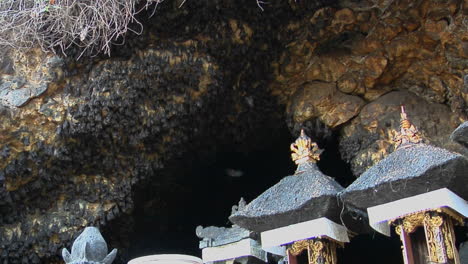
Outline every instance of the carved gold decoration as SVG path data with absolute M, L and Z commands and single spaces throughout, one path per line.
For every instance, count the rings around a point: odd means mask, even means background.
M 424 221 L 425 232 L 426 234 L 426 238 L 429 254 L 429 260 L 435 263 L 445 263 L 448 261 L 447 258 L 446 249 L 444 240 L 444 236 L 441 228 L 444 223 L 444 219 L 441 215 L 437 214 L 426 213 Z
M 401 236 L 402 232 L 400 231 L 403 229 L 403 225 L 397 225 L 395 228 L 395 233 L 396 231 L 397 235 Z
M 464 225 L 464 221 L 465 217 L 453 210 L 446 207 L 442 207 L 435 210 L 433 211 L 440 213 L 442 213 L 446 215 L 451 219 L 452 219 L 452 224 Z
M 456 255 L 455 252 L 454 247 L 455 243 L 453 233 L 453 227 L 451 219 L 447 219 L 444 223 L 442 228 L 442 232 L 444 236 L 444 240 L 446 248 L 447 256 L 449 259 L 454 260 Z
M 308 255 L 308 260 L 309 264 L 336 264 L 337 262 L 336 249 L 339 244 L 333 241 L 326 239 L 316 238 L 316 239 L 297 241 L 292 244 L 288 249 L 289 253 L 295 256 L 299 255 L 302 252 L 307 249 Z
M 464 225 L 464 217 L 455 211 L 446 207 L 443 207 L 435 209 L 421 211 L 401 216 L 398 218 L 387 221 L 395 226 L 395 230 L 399 236 L 400 235 L 401 223 L 402 221 L 404 226 L 407 233 L 411 233 L 419 226 L 423 226 L 424 216 L 425 218 L 425 213 L 430 212 L 440 213 L 446 215 L 453 220 L 455 224 Z
M 330 242 L 327 243 L 324 251 L 323 254 L 325 258 L 325 263 L 333 264 L 337 263 L 336 249 L 337 245 L 337 244 Z
M 324 247 L 323 243 L 320 241 L 312 241 L 310 250 L 308 252 L 308 260 L 309 264 L 314 264 L 319 263 L 319 260 L 322 256 L 322 250 Z
M 294 162 L 299 165 L 308 161 L 316 162 L 321 159 L 319 157 L 323 150 L 320 150 L 317 144 L 311 141 L 311 140 L 304 132 L 304 130 L 301 130 L 301 135 L 297 138 L 295 142 L 291 144 L 290 148 L 293 153 L 291 155 Z
M 310 241 L 308 240 L 302 240 L 300 241 L 296 241 L 290 246 L 289 251 L 293 256 L 297 256 L 298 255 L 303 251 L 308 249 L 310 245 Z
M 400 132 L 396 135 L 394 140 L 398 148 L 399 147 L 405 145 L 409 143 L 417 144 L 422 142 L 422 139 L 418 130 L 414 125 L 410 123 L 409 118 L 408 120 L 407 115 L 403 106 L 401 106 L 401 112 L 400 117 L 401 115 L 400 128 Z
M 394 230 L 396 231 L 398 235 L 401 235 L 401 228 L 404 228 L 405 232 L 409 234 L 415 231 L 418 226 L 422 226 L 423 225 L 424 215 L 425 212 L 417 212 L 419 213 L 415 213 L 407 215 L 402 219 L 401 220 L 401 224 L 397 226 L 398 227 Z
M 403 229 L 405 233 L 409 234 L 415 231 L 418 226 L 424 226 L 425 233 L 428 250 L 428 256 L 431 262 L 436 263 L 446 263 L 450 260 L 455 263 L 459 263 L 459 257 L 455 246 L 453 225 L 454 223 L 463 224 L 464 218 L 456 212 L 446 207 L 444 207 L 433 210 L 422 211 L 406 215 L 390 221 L 394 225 L 396 225 L 395 230 L 404 244 L 402 233 Z M 403 246 L 404 257 L 407 253 L 406 250 Z
M 458 254 L 455 247 L 454 234 L 452 218 L 444 216 L 440 213 L 432 213 L 434 214 L 427 213 L 425 220 L 425 227 L 428 246 L 430 260 L 436 263 L 445 263 L 449 260 L 455 261 L 455 263 L 459 263 Z
M 323 239 L 321 240 L 314 240 L 311 244 L 311 249 L 309 252 L 309 264 L 336 264 L 337 262 L 336 251 L 336 246 L 337 244 L 333 242 L 328 240 Z

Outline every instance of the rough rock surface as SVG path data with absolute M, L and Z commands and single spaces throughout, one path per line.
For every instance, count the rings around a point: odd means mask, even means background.
M 210 56 L 185 58 L 183 66 L 181 57 L 152 49 L 148 49 L 125 60 L 108 60 L 97 63 L 86 78 L 65 80 L 60 88 L 66 92 L 57 92 L 30 103 L 27 107 L 5 118 L 1 124 L 3 163 L 0 172 L 2 182 L 0 207 L 1 211 L 0 245 L 12 245 L 1 252 L 12 259 L 31 255 L 30 262 L 38 262 L 33 258 L 53 256 L 64 241 L 69 241 L 83 226 L 103 224 L 121 213 L 131 209 L 132 201 L 130 196 L 131 186 L 143 175 L 152 175 L 156 169 L 161 168 L 162 159 L 159 155 L 157 149 L 164 153 L 164 148 L 172 149 L 174 145 L 186 143 L 197 134 L 197 130 L 203 123 L 192 124 L 193 115 L 204 115 L 202 105 L 209 103 L 208 97 L 216 87 L 216 65 L 210 61 Z M 167 67 L 166 77 L 161 77 L 161 69 L 148 64 L 162 65 L 162 60 Z M 174 45 L 172 51 L 183 50 L 187 47 Z M 194 84 L 187 87 L 190 80 Z M 46 232 L 43 225 L 48 225 Z
M 359 114 L 354 120 L 343 126 L 340 138 L 340 147 L 343 158 L 349 162 L 356 176 L 360 175 L 368 168 L 392 152 L 395 148 L 394 137 L 399 128 L 400 123 L 400 105 L 405 105 L 409 120 L 418 128 L 426 142 L 437 146 L 441 146 L 462 151 L 460 147 L 458 147 L 450 141 L 449 136 L 451 132 L 457 124 L 458 120 L 457 116 L 452 113 L 448 107 L 442 104 L 428 102 L 420 97 L 410 92 L 404 91 L 395 91 L 384 95 L 363 107 Z
M 0 59 L 0 258 L 3 263 L 53 263 L 59 261 L 59 250 L 70 243 L 86 225 L 102 226 L 130 212 L 133 206 L 132 191 L 144 179 L 164 182 L 161 171 L 165 165 L 185 153 L 195 151 L 205 158 L 222 144 L 244 150 L 267 145 L 278 124 L 287 122 L 293 132 L 304 126 L 319 140 L 338 135 L 341 156 L 351 167 L 355 177 L 393 151 L 392 133 L 398 126 L 399 104 L 406 104 L 409 118 L 425 136 L 429 144 L 467 152 L 448 140 L 450 132 L 467 119 L 468 34 L 466 27 L 468 4 L 460 0 L 418 1 L 273 1 L 261 12 L 254 1 L 218 1 L 187 1 L 181 9 L 176 1 L 161 4 L 156 16 L 144 20 L 145 30 L 143 36 L 130 36 L 125 45 L 116 47 L 111 58 L 86 58 L 76 62 L 72 56 L 61 58 L 35 50 L 24 53 L 2 49 Z
M 425 134 L 429 142 L 439 146 L 456 149 L 447 139 L 451 131 L 468 118 L 468 96 L 464 82 L 467 71 L 466 63 L 468 58 L 466 20 L 468 7 L 465 1 L 452 0 L 432 2 L 404 0 L 400 1 L 340 1 L 337 6 L 325 7 L 306 15 L 302 21 L 295 21 L 286 27 L 291 39 L 277 62 L 273 62 L 275 80 L 270 85 L 271 92 L 283 104 L 288 105 L 288 124 L 296 133 L 303 126 L 322 133 L 308 133 L 321 137 L 331 136 L 330 129 L 338 130 L 341 135 L 340 149 L 343 159 L 351 163 L 354 175 L 357 176 L 392 150 L 387 136 L 397 127 L 398 118 L 394 118 L 392 112 L 397 115 L 397 104 L 410 103 L 415 106 L 407 112 Z M 313 81 L 329 83 L 323 87 L 337 87 L 341 93 L 334 93 L 337 98 L 317 99 L 305 92 Z M 355 111 L 361 107 L 349 108 L 339 101 L 342 93 L 361 98 L 367 103 L 357 115 Z M 402 91 L 406 92 L 383 99 L 378 99 L 392 91 Z M 346 98 L 349 106 L 356 99 Z M 327 92 L 323 91 L 316 96 L 321 97 Z M 346 119 L 358 115 L 354 120 Z
M 63 59 L 52 54 L 44 54 L 39 50 L 32 50 L 27 52 L 15 51 L 7 49 L 1 53 L 0 66 L 3 74 L 0 78 L 0 106 L 19 107 L 23 106 L 32 99 L 44 94 L 47 90 L 50 83 L 57 82 L 63 73 L 61 69 L 64 63 Z
M 292 115 L 294 123 L 302 123 L 310 119 L 317 118 L 330 128 L 334 128 L 342 124 L 347 122 L 359 113 L 361 107 L 365 105 L 365 101 L 358 97 L 339 92 L 334 83 L 316 82 L 306 83 L 293 94 L 290 103 L 288 111 L 290 115 Z
M 451 140 L 452 140 L 462 145 L 466 148 L 468 148 L 468 121 L 463 123 L 455 130 L 453 132 L 450 136 Z

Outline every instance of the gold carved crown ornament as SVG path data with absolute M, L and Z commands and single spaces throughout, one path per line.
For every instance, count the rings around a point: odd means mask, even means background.
M 422 142 L 422 138 L 419 131 L 418 130 L 409 120 L 405 111 L 404 106 L 401 106 L 401 111 L 400 118 L 401 116 L 400 125 L 400 132 L 397 132 L 397 135 L 396 135 L 394 140 L 396 144 L 397 148 L 408 144 L 417 144 Z
M 324 151 L 319 149 L 318 145 L 314 142 L 312 142 L 310 138 L 306 135 L 302 128 L 300 135 L 295 142 L 291 144 L 290 148 L 292 152 L 291 156 L 293 161 L 298 165 L 310 161 L 316 163 L 320 158 L 320 154 Z

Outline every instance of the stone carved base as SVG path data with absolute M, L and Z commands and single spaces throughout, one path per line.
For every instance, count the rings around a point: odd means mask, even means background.
M 114 249 L 108 254 L 107 244 L 101 234 L 97 227 L 86 227 L 82 233 L 77 237 L 72 246 L 71 253 L 65 248 L 62 251 L 62 256 L 66 264 L 80 264 L 84 263 L 103 264 L 111 264 L 114 260 L 117 254 L 117 249 Z

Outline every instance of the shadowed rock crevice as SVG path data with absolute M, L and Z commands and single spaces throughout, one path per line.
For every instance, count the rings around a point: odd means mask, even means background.
M 270 186 L 280 180 L 282 176 L 293 171 L 294 164 L 290 161 L 289 153 L 290 135 L 284 124 L 274 132 L 260 129 L 252 132 L 251 136 L 244 141 L 251 147 L 238 147 L 234 144 L 218 144 L 218 148 L 212 152 L 207 152 L 203 149 L 195 150 L 169 162 L 164 169 L 158 172 L 158 181 L 146 180 L 135 186 L 132 192 L 135 207 L 131 214 L 122 215 L 104 229 L 111 242 L 123 248 L 122 258 L 127 259 L 148 254 L 165 253 L 182 253 L 196 255 L 200 255 L 195 229 L 199 225 L 231 226 L 228 220 L 232 205 L 237 204 L 241 196 L 250 201 Z M 114 234 L 113 230 L 123 227 L 123 232 Z M 260 144 L 263 140 L 269 144 Z

